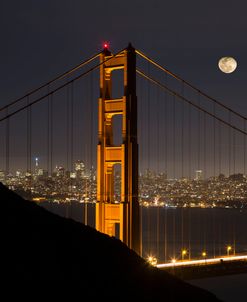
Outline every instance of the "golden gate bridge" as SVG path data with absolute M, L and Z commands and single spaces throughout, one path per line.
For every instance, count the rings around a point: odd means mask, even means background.
M 160 266 L 180 260 L 184 263 L 192 259 L 206 263 L 205 259 L 222 259 L 222 254 L 229 257 L 245 252 L 246 241 L 243 236 L 239 239 L 242 226 L 240 222 L 244 219 L 241 215 L 247 205 L 246 154 L 246 117 L 230 108 L 172 72 L 150 57 L 130 45 L 113 55 L 105 44 L 104 49 L 61 75 L 0 108 L 0 131 L 1 135 L 0 180 L 12 189 L 29 199 L 38 202 L 48 201 L 69 206 L 76 200 L 83 205 L 82 223 L 89 224 L 89 215 L 93 216 L 92 225 L 100 231 L 119 238 L 143 257 L 148 257 L 151 262 L 157 259 Z M 216 216 L 221 209 L 227 210 L 225 216 Z M 209 210 L 206 215 L 202 214 L 201 209 Z

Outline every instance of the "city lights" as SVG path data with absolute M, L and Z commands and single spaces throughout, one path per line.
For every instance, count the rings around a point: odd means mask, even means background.
M 187 250 L 185 249 L 183 249 L 181 253 L 182 255 L 182 261 L 184 258 L 187 254 Z
M 149 264 L 153 265 L 154 266 L 158 265 L 157 264 L 157 258 L 153 256 L 149 255 L 151 256 L 148 256 L 147 260 Z
M 227 247 L 227 254 L 229 257 L 230 252 L 232 249 L 232 248 L 229 244 Z
M 220 263 L 223 261 L 228 261 L 243 260 L 247 260 L 247 255 L 239 255 L 237 256 L 221 257 L 205 259 L 195 260 L 182 261 L 178 261 L 174 259 L 171 260 L 171 263 L 169 263 L 157 264 L 157 267 L 160 268 L 167 268 L 175 266 L 185 266 L 205 264 L 205 263 L 208 264 Z
M 220 176 L 205 180 L 187 179 L 186 178 L 173 180 L 168 179 L 165 173 L 156 174 L 155 172 L 149 171 L 139 175 L 139 200 L 140 206 L 147 207 L 183 208 L 238 208 L 240 209 L 247 208 L 247 201 L 244 196 L 247 185 L 247 180 L 245 176 L 241 175 L 235 176 L 233 181 L 231 177 L 226 177 Z M 85 167 L 83 160 L 76 160 L 73 164 L 71 171 L 67 171 L 62 165 L 56 165 L 51 172 L 43 167 L 39 157 L 35 157 L 33 171 L 24 171 L 18 170 L 9 174 L 0 169 L 0 181 L 14 190 L 19 189 L 26 191 L 30 190 L 30 182 L 35 185 L 34 194 L 39 196 L 49 198 L 49 200 L 54 200 L 53 196 L 66 194 L 63 189 L 68 188 L 68 180 L 90 180 L 87 184 L 91 191 L 91 200 L 96 200 L 96 170 Z M 120 186 L 116 186 L 115 195 L 118 202 L 120 199 Z M 55 184 L 50 188 L 44 188 L 43 184 L 51 181 Z M 74 189 L 75 194 L 80 194 L 81 189 L 78 185 Z M 121 176 L 117 175 L 115 180 L 117 185 L 121 180 Z M 61 201 L 65 201 L 67 196 Z M 157 189 L 153 190 L 154 185 Z

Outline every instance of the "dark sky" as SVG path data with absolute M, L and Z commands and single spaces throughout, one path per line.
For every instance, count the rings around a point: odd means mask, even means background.
M 247 74 L 247 48 L 246 35 L 247 23 L 246 12 L 247 6 L 243 0 L 229 1 L 196 1 L 192 0 L 182 1 L 175 0 L 171 1 L 112 1 L 46 0 L 39 1 L 35 0 L 13 1 L 1 1 L 0 14 L 0 27 L 1 45 L 0 49 L 1 83 L 0 95 L 2 104 L 7 103 L 16 96 L 20 96 L 30 89 L 46 81 L 73 66 L 101 49 L 102 41 L 110 40 L 111 51 L 115 52 L 125 47 L 130 41 L 137 48 L 157 60 L 166 67 L 215 97 L 219 98 L 225 103 L 231 105 L 237 110 L 247 114 L 247 109 L 245 97 L 245 81 Z M 218 70 L 217 62 L 220 57 L 226 55 L 234 56 L 238 62 L 238 68 L 235 73 L 228 75 L 222 73 Z
M 1 39 L 0 56 L 1 75 L 0 106 L 8 103 L 15 98 L 23 95 L 30 90 L 46 82 L 84 60 L 93 54 L 101 50 L 103 41 L 109 40 L 112 52 L 116 52 L 127 46 L 129 42 L 167 68 L 232 108 L 241 113 L 247 115 L 246 93 L 247 61 L 247 48 L 246 35 L 247 23 L 246 12 L 247 6 L 243 0 L 229 1 L 214 0 L 202 1 L 194 0 L 180 1 L 176 0 L 170 1 L 161 0 L 157 1 L 122 1 L 42 0 L 0 1 L 0 35 Z M 238 66 L 235 72 L 231 74 L 223 74 L 218 68 L 218 59 L 223 56 L 233 56 L 238 62 Z

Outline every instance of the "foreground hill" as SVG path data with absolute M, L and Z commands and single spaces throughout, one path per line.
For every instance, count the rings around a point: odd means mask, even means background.
M 60 284 L 60 293 L 69 289 L 74 293 L 80 294 L 80 302 L 84 296 L 85 301 L 105 300 L 110 301 L 130 300 L 135 301 L 219 301 L 213 294 L 188 284 L 156 268 L 149 266 L 145 261 L 120 241 L 99 232 L 92 228 L 71 220 L 53 214 L 32 202 L 27 201 L 8 189 L 0 183 L 0 197 L 1 219 L 3 223 L 1 243 L 2 254 L 1 259 L 1 269 L 0 273 L 6 284 L 12 285 L 13 288 L 21 282 L 29 286 L 35 282 L 42 290 L 42 294 L 51 285 Z M 69 301 L 75 301 L 71 297 Z

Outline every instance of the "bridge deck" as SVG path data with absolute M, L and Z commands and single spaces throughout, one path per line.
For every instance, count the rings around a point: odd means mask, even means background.
M 212 277 L 226 275 L 234 274 L 247 273 L 247 256 L 241 255 L 242 256 L 237 256 L 216 258 L 203 260 L 181 261 L 174 263 L 169 263 L 157 265 L 158 268 L 165 270 L 174 275 L 184 280 L 190 280 L 195 279 Z

